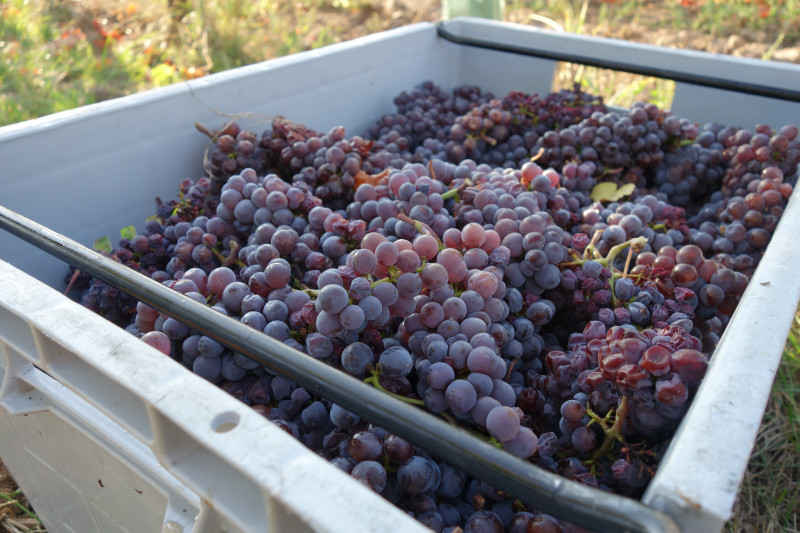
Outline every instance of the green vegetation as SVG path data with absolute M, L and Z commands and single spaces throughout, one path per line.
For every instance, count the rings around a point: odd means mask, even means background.
M 0 108 L 0 125 L 13 123 L 153 88 L 332 43 L 341 39 L 353 22 L 357 23 L 360 35 L 380 30 L 371 4 L 338 1 L 331 4 L 317 0 L 306 0 L 290 3 L 266 0 L 250 1 L 237 0 L 146 2 L 92 2 L 29 0 L 10 0 L 0 5 Z
M 780 36 L 788 43 L 800 42 L 800 2 L 796 0 L 676 0 L 657 2 L 642 0 L 597 0 L 580 4 L 567 0 L 514 0 L 509 2 L 510 12 L 523 7 L 563 22 L 563 27 L 568 31 L 580 33 L 588 12 L 593 29 L 630 23 L 647 28 L 666 27 L 675 30 L 699 30 L 709 35 L 727 37 L 743 31 L 761 31 L 773 42 Z
M 277 0 L 5 0 L 0 9 L 0 126 L 201 76 L 423 20 L 437 20 L 441 15 L 439 0 L 298 0 L 290 3 Z M 600 35 L 659 44 L 697 48 L 726 53 L 740 45 L 741 52 L 752 57 L 770 58 L 784 48 L 800 46 L 800 0 L 582 0 L 507 0 L 506 17 L 509 21 L 560 29 L 573 33 Z M 571 87 L 575 80 L 604 96 L 609 104 L 624 106 L 642 98 L 669 107 L 674 89 L 673 82 L 572 65 L 561 66 L 554 88 Z
M 44 529 L 38 517 L 29 507 L 21 490 L 15 490 L 8 493 L 0 492 L 0 530 L 11 533 L 43 533 Z

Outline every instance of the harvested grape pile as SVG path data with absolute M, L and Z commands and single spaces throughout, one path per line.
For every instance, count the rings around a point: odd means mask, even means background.
M 740 129 L 711 123 L 702 127 L 650 105 L 636 104 L 627 112 L 608 112 L 600 99 L 576 89 L 542 96 L 512 92 L 500 99 L 468 85 L 448 92 L 429 82 L 396 97 L 397 113 L 381 117 L 366 135 L 348 137 L 340 126 L 324 134 L 279 117 L 261 136 L 231 123 L 213 132 L 205 160 L 209 176 L 182 182 L 179 199 L 166 202 L 146 224 L 146 234 L 121 241 L 110 256 L 184 294 L 374 386 L 471 430 L 506 451 L 577 482 L 639 498 L 703 377 L 713 350 L 765 249 L 792 192 L 800 156 L 798 127 Z M 95 279 L 74 274 L 84 303 L 248 404 L 316 452 L 437 532 L 499 532 L 580 531 L 499 491 L 299 386 Z

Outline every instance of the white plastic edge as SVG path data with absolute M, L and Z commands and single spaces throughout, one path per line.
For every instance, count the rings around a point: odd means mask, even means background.
M 29 466 L 30 441 L 20 437 L 15 432 L 28 416 L 48 412 L 56 416 L 82 435 L 84 440 L 79 443 L 65 435 L 58 435 L 64 440 L 57 443 L 63 455 L 74 458 L 76 454 L 68 450 L 94 443 L 123 463 L 131 474 L 139 476 L 156 488 L 167 501 L 164 515 L 157 517 L 148 516 L 150 524 L 159 519 L 165 524 L 175 526 L 177 531 L 191 532 L 197 512 L 206 505 L 199 496 L 158 463 L 158 459 L 143 442 L 120 427 L 116 420 L 103 413 L 47 374 L 25 361 L 24 368 L 0 368 L 12 372 L 2 384 L 18 388 L 14 391 L 9 387 L 0 388 L 0 423 L 7 415 L 10 426 L 10 439 L 0 439 L 15 448 L 3 451 L 5 464 L 26 488 L 26 497 L 34 503 L 38 516 L 54 530 L 53 526 L 64 512 L 72 520 L 79 520 L 66 509 L 53 509 L 51 498 L 46 498 L 43 507 L 38 507 L 43 488 L 41 484 L 27 485 L 41 480 Z M 73 481 L 70 475 L 76 467 L 70 462 L 49 464 L 72 485 Z M 20 362 L 12 360 L 20 355 L 10 353 L 12 366 L 18 366 Z M 45 492 L 50 491 L 54 480 L 50 479 Z M 98 462 L 97 469 L 102 470 L 104 465 Z M 152 514 L 157 511 L 151 507 L 147 510 Z M 90 499 L 92 494 L 86 493 L 83 497 Z M 188 509 L 194 509 L 195 513 L 188 513 Z
M 153 440 L 144 444 L 150 448 L 164 468 L 187 485 L 188 489 L 212 504 L 215 510 L 243 531 L 262 531 L 272 515 L 294 515 L 319 533 L 350 531 L 404 531 L 421 533 L 428 530 L 411 517 L 306 448 L 298 441 L 245 405 L 126 332 L 5 262 L 0 260 L 0 307 L 23 318 L 34 332 L 37 348 L 41 347 L 40 337 L 48 339 L 62 348 L 61 352 L 36 359 L 22 351 L 22 355 L 44 371 L 60 372 L 59 359 L 77 357 L 97 370 L 114 385 L 140 398 L 148 408 Z M 113 419 L 114 407 L 98 404 L 82 390 L 72 391 Z M 214 431 L 221 421 L 233 422 L 235 427 L 223 432 Z M 59 406 L 70 413 L 71 405 Z M 5 375 L 4 383 L 16 377 Z M 273 500 L 280 506 L 269 505 Z
M 783 354 L 783 349 L 800 300 L 800 277 L 797 272 L 800 237 L 800 191 L 796 188 L 773 237 L 714 353 L 701 386 L 659 466 L 658 473 L 647 489 L 643 502 L 670 515 L 686 531 L 719 531 L 730 517 L 770 394 L 772 384 Z

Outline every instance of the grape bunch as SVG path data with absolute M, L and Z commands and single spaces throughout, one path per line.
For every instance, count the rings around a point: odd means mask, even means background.
M 241 128 L 237 123 L 233 122 L 215 131 L 203 131 L 212 138 L 208 150 L 208 155 L 205 165 L 210 174 L 224 178 L 231 176 L 249 168 L 263 170 L 264 148 L 259 143 L 256 135 L 252 132 Z
M 411 91 L 403 91 L 394 100 L 398 113 L 385 115 L 369 129 L 368 136 L 374 143 L 375 148 L 398 154 L 407 161 L 424 163 L 431 159 L 435 149 L 440 156 L 441 144 L 444 139 L 443 132 L 455 121 L 457 116 L 463 114 L 477 104 L 486 101 L 492 97 L 490 93 L 483 94 L 477 86 L 459 86 L 450 93 L 429 81 L 420 85 Z
M 181 182 L 177 199 L 159 203 L 157 214 L 146 222 L 146 234 L 122 240 L 110 256 L 196 301 L 404 401 L 419 407 L 518 457 L 582 484 L 639 498 L 702 380 L 715 349 L 783 213 L 795 185 L 800 149 L 797 127 L 748 129 L 696 124 L 650 105 L 637 104 L 625 112 L 608 112 L 600 99 L 576 89 L 542 96 L 513 92 L 500 99 L 471 85 L 446 91 L 428 81 L 396 98 L 397 113 L 381 116 L 364 136 L 347 136 L 342 126 L 321 133 L 279 116 L 261 136 L 232 123 L 212 132 L 205 162 L 210 176 Z M 207 336 L 86 275 L 72 275 L 85 304 L 247 404 L 351 476 L 437 532 L 581 531 L 517 500 L 368 421 L 274 373 Z
M 698 135 L 696 142 L 689 144 L 680 144 L 672 151 L 666 153 L 663 160 L 652 170 L 653 177 L 652 182 L 657 191 L 666 195 L 669 202 L 674 206 L 689 207 L 692 203 L 693 198 L 709 198 L 713 192 L 719 190 L 725 173 L 723 146 L 717 139 L 712 125 L 708 125 Z

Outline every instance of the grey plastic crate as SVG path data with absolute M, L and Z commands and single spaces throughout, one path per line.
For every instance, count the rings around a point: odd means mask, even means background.
M 145 525 L 170 531 L 300 531 L 419 530 L 417 523 L 316 456 L 224 393 L 61 295 L 65 264 L 5 233 L 0 236 L 0 453 L 51 531 L 136 531 Z M 677 85 L 673 111 L 701 122 L 712 121 L 744 126 L 800 122 L 800 104 L 791 89 L 800 86 L 800 67 L 543 31 L 534 28 L 477 19 L 455 19 L 442 25 L 444 32 L 509 48 L 512 52 L 453 43 L 439 36 L 437 24 L 419 24 L 11 126 L 0 128 L 0 203 L 84 244 L 142 221 L 155 211 L 154 197 L 171 198 L 181 179 L 201 177 L 202 138 L 192 129 L 195 120 L 214 125 L 240 112 L 249 113 L 240 122 L 253 129 L 278 114 L 321 130 L 341 124 L 351 133 L 364 132 L 375 118 L 393 110 L 392 99 L 399 91 L 429 79 L 448 89 L 467 82 L 502 95 L 510 90 L 549 93 L 558 54 L 594 61 L 652 69 L 730 84 L 758 82 L 758 87 L 787 93 L 787 100 L 682 82 Z M 685 531 L 718 531 L 730 515 L 800 294 L 794 243 L 798 242 L 800 214 L 794 197 L 714 357 L 704 382 L 642 502 L 667 514 Z

